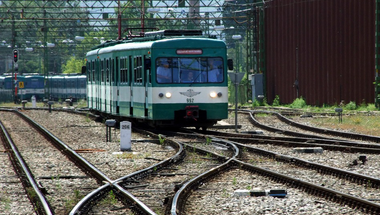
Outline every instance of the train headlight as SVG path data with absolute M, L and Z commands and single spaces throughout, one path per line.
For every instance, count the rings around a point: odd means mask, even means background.
M 171 98 L 172 94 L 169 92 L 168 92 L 165 94 L 166 98 Z
M 210 92 L 210 97 L 212 98 L 216 98 L 217 97 L 217 93 L 215 92 Z
M 218 97 L 222 97 L 222 93 L 220 91 L 217 95 Z
M 159 93 L 159 97 L 161 98 L 165 95 L 163 93 Z

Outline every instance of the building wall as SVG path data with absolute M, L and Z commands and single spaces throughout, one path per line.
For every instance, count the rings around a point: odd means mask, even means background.
M 269 103 L 278 95 L 282 103 L 291 103 L 298 97 L 303 97 L 309 105 L 338 104 L 343 100 L 347 103 L 354 100 L 358 105 L 363 101 L 370 103 L 374 103 L 375 58 L 375 0 L 320 0 L 316 1 L 302 0 L 273 0 L 265 4 L 266 75 L 266 95 Z M 298 80 L 298 90 L 294 83 Z

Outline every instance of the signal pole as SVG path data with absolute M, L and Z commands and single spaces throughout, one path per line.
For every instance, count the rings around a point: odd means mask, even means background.
M 18 66 L 17 62 L 19 57 L 18 50 L 16 49 L 14 49 L 13 52 L 14 71 L 14 76 L 12 75 L 13 82 L 14 86 L 12 88 L 14 92 L 13 91 L 14 95 L 13 93 L 14 98 L 14 102 L 16 105 L 17 97 L 17 78 Z

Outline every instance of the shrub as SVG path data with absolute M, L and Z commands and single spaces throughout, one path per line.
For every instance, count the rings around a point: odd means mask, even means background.
M 345 109 L 350 110 L 356 110 L 357 107 L 355 102 L 351 101 L 351 102 L 346 105 L 345 104 Z
M 376 104 L 368 104 L 367 109 L 367 111 L 376 111 L 377 109 L 375 105 Z
M 273 106 L 280 106 L 280 100 L 278 95 L 276 95 L 274 101 L 273 102 Z
M 255 99 L 253 103 L 252 102 L 252 107 L 256 107 L 261 106 L 260 102 L 259 101 Z
M 292 108 L 303 108 L 307 106 L 306 102 L 302 97 L 300 98 L 296 98 L 290 106 Z

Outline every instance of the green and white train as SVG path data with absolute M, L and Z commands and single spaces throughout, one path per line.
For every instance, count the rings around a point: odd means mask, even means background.
M 232 68 L 232 60 L 227 60 L 226 42 L 212 38 L 202 37 L 202 32 L 194 30 L 166 30 L 162 31 L 145 33 L 144 37 L 103 43 L 87 53 L 86 59 L 87 87 L 87 97 L 88 107 L 96 112 L 116 118 L 127 118 L 139 122 L 145 122 L 153 126 L 175 126 L 184 127 L 188 126 L 205 129 L 218 121 L 228 117 L 228 89 L 227 68 Z

